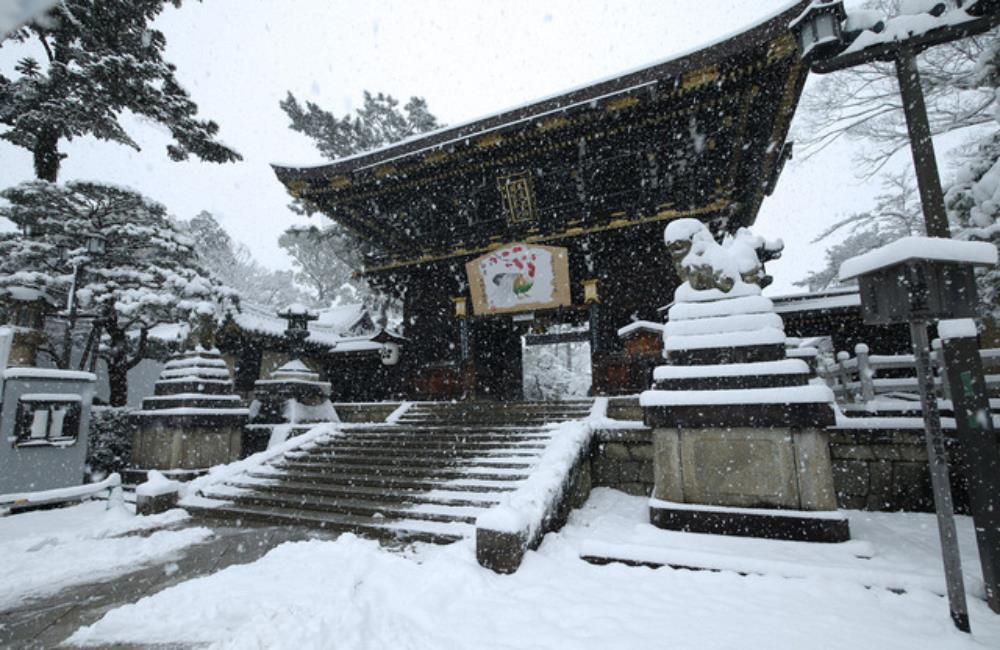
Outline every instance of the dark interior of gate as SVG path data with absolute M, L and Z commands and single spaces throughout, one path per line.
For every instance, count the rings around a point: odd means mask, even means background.
M 662 229 L 671 218 L 696 217 L 710 224 L 716 233 L 752 224 L 764 197 L 771 192 L 791 149 L 787 133 L 806 75 L 786 26 L 806 2 L 743 33 L 699 51 L 468 124 L 445 128 L 383 149 L 312 168 L 275 167 L 277 175 L 293 195 L 305 199 L 373 245 L 379 252 L 366 260 L 363 272 L 374 286 L 399 298 L 404 306 L 404 349 L 395 384 L 408 398 L 522 398 L 521 336 L 545 333 L 547 323 L 589 327 L 595 394 L 629 393 L 630 361 L 616 331 L 636 319 L 659 320 L 655 308 L 669 302 L 677 282 L 662 242 Z M 481 313 L 474 305 L 468 262 L 514 244 L 562 248 L 568 253 L 568 299 L 548 308 Z

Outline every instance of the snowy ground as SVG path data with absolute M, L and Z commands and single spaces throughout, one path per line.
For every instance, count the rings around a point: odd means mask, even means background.
M 90 501 L 76 506 L 18 514 L 0 518 L 0 611 L 23 603 L 26 599 L 44 596 L 74 585 L 106 579 L 135 569 L 153 562 L 165 560 L 182 549 L 212 536 L 208 528 L 191 527 L 174 530 L 149 530 L 183 522 L 188 516 L 182 509 L 147 517 L 135 517 L 132 505 L 113 505 L 110 509 L 105 501 Z
M 657 531 L 645 524 L 645 500 L 600 488 L 560 533 L 548 536 L 537 553 L 529 553 L 522 568 L 513 576 L 499 576 L 477 566 L 470 541 L 443 547 L 420 545 L 405 553 L 391 553 L 370 542 L 347 534 L 334 541 L 311 541 L 283 544 L 255 563 L 237 566 L 174 586 L 136 603 L 117 608 L 71 638 L 79 645 L 121 642 L 199 644 L 219 648 L 603 648 L 794 649 L 806 648 L 951 649 L 1000 647 L 1000 621 L 978 597 L 970 600 L 974 637 L 953 630 L 942 591 L 932 516 L 850 513 L 855 542 L 839 546 L 724 539 Z M 734 571 L 707 572 L 590 565 L 577 557 L 596 543 L 622 550 L 626 544 L 648 552 L 673 553 L 720 563 L 731 562 L 762 573 L 743 577 Z M 890 578 L 910 587 L 901 595 L 877 585 Z M 971 549 L 971 528 L 966 519 L 959 523 L 965 550 Z M 974 575 L 974 559 L 966 552 L 967 572 Z

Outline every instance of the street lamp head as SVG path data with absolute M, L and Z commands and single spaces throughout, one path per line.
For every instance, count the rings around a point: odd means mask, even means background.
M 842 0 L 815 0 L 795 19 L 789 25 L 798 42 L 802 58 L 807 60 L 824 57 L 835 53 L 843 47 L 843 32 L 842 23 L 848 18 Z
M 103 255 L 106 250 L 106 239 L 104 235 L 93 233 L 88 235 L 86 244 L 87 252 L 92 255 Z

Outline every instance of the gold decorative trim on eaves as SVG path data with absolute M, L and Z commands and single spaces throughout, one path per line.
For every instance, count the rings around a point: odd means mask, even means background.
M 442 150 L 437 150 L 426 154 L 423 158 L 423 162 L 428 164 L 432 164 L 444 161 L 449 156 L 446 152 Z
M 606 104 L 605 109 L 608 112 L 616 112 L 634 106 L 640 102 L 638 97 L 630 95 L 614 99 L 610 101 Z
M 681 86 L 682 90 L 689 91 L 711 83 L 717 81 L 720 77 L 720 70 L 718 65 L 711 65 L 692 71 L 683 74 Z
M 770 41 L 767 56 L 767 63 L 770 65 L 787 57 L 794 54 L 798 55 L 798 46 L 794 38 L 790 32 Z
M 730 203 L 728 199 L 721 197 L 701 207 L 681 211 L 670 209 L 664 209 L 652 215 L 635 219 L 616 219 L 604 225 L 588 227 L 575 227 L 556 233 L 532 236 L 525 239 L 531 243 L 557 240 L 641 225 L 649 223 L 707 214 L 724 210 Z M 501 244 L 497 240 L 507 241 L 500 235 L 491 238 L 494 242 L 489 245 L 473 248 L 464 247 L 440 254 L 426 254 L 414 259 L 395 261 L 363 270 L 363 276 L 424 263 L 441 261 L 453 258 L 482 253 L 498 248 Z
M 344 175 L 339 175 L 331 178 L 328 184 L 331 189 L 335 190 L 339 190 L 348 187 L 352 185 L 352 181 L 348 176 Z
M 393 175 L 397 172 L 396 166 L 391 164 L 387 164 L 378 167 L 374 170 L 374 174 L 376 178 L 381 179 Z
M 558 116 L 550 117 L 541 122 L 538 127 L 541 132 L 545 132 L 561 128 L 570 124 L 570 120 L 564 116 L 560 115 Z
M 498 133 L 493 133 L 478 139 L 475 143 L 476 147 L 482 149 L 499 145 L 504 141 L 504 137 Z

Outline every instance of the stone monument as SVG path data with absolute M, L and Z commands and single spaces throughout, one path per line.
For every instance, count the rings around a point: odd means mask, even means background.
M 761 290 L 771 279 L 764 273 L 763 262 L 781 255 L 781 242 L 768 242 L 743 229 L 717 243 L 705 225 L 695 219 L 679 219 L 665 229 L 665 241 L 683 285 L 677 289 L 664 330 L 664 350 L 667 364 L 654 370 L 654 386 L 640 395 L 645 423 L 653 428 L 655 483 L 650 505 L 651 522 L 659 527 L 685 531 L 796 540 L 837 542 L 849 539 L 847 519 L 837 512 L 826 430 L 834 422 L 833 395 L 826 385 L 810 385 L 809 368 L 802 360 L 786 358 L 783 322 Z
M 154 395 L 143 400 L 143 409 L 138 413 L 139 425 L 134 440 L 132 455 L 133 468 L 129 473 L 144 478 L 147 471 L 153 468 L 172 478 L 190 478 L 206 471 L 212 466 L 237 460 L 241 454 L 243 428 L 247 421 L 248 411 L 233 390 L 232 373 L 219 351 L 198 345 L 194 349 L 174 355 L 167 363 L 155 385 Z

